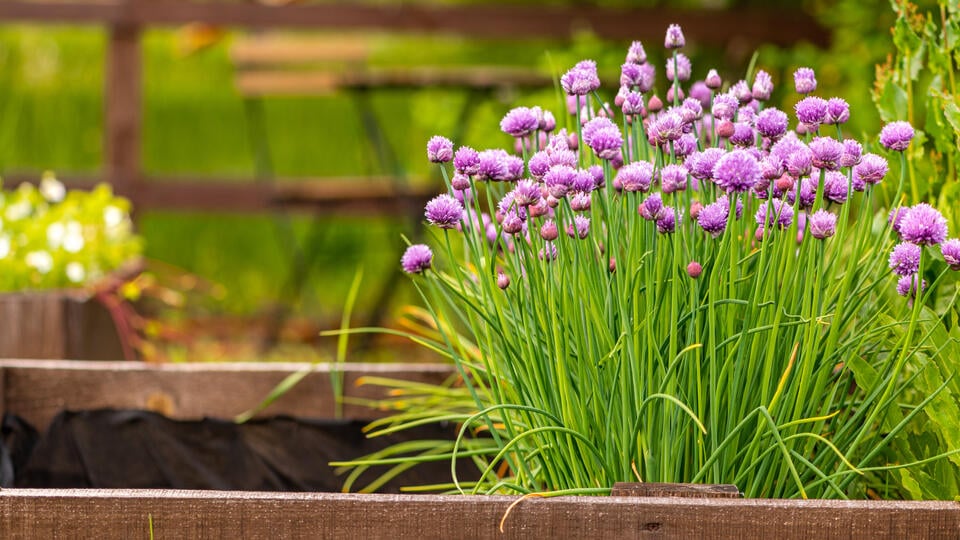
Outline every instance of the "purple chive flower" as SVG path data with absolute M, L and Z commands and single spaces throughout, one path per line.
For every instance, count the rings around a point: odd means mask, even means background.
M 646 63 L 647 57 L 644 47 L 640 41 L 633 41 L 628 50 L 626 58 L 626 62 L 638 64 L 642 64 Z
M 594 190 L 595 184 L 594 178 L 592 173 L 585 169 L 577 169 L 571 187 L 574 192 L 588 193 Z
M 718 200 L 703 207 L 699 212 L 697 216 L 697 222 L 703 230 L 709 233 L 715 238 L 724 232 L 729 213 L 729 203 Z
M 648 192 L 653 181 L 654 167 L 652 163 L 645 161 L 638 161 L 627 164 L 620 168 L 617 174 L 617 178 L 624 191 L 629 192 Z
M 688 124 L 694 120 L 702 119 L 703 115 L 703 106 L 699 100 L 691 97 L 686 99 L 682 104 L 680 113 Z
M 712 116 L 718 120 L 732 120 L 738 109 L 739 104 L 737 98 L 731 94 L 727 93 L 725 94 L 717 94 L 714 98 L 711 110 Z
M 497 281 L 497 285 L 502 291 L 508 288 L 510 284 L 510 278 L 506 273 L 502 272 L 498 272 Z
M 908 208 L 898 207 L 890 210 L 888 217 L 888 223 L 894 231 L 899 235 L 901 235 L 901 227 L 903 219 L 907 212 Z
M 786 132 L 788 124 L 788 118 L 786 113 L 775 108 L 766 108 L 759 113 L 756 120 L 756 129 L 762 135 L 772 140 L 779 140 Z
M 512 174 L 510 166 L 510 155 L 505 151 L 501 149 L 489 149 L 479 152 L 479 159 L 475 176 L 479 180 L 504 181 L 510 178 Z
M 514 137 L 519 138 L 529 135 L 539 128 L 539 117 L 533 109 L 526 107 L 516 107 L 508 112 L 503 118 L 500 123 L 500 127 L 503 132 Z
M 687 179 L 688 171 L 683 165 L 669 164 L 662 168 L 660 172 L 662 191 L 667 194 L 685 190 L 687 186 Z
M 542 150 L 533 154 L 530 158 L 528 164 L 528 169 L 531 176 L 536 179 L 542 178 L 543 176 L 551 166 L 550 157 L 547 152 Z
M 455 172 L 451 180 L 451 187 L 456 190 L 464 190 L 470 188 L 470 178 L 466 175 L 459 172 Z
M 558 250 L 556 246 L 553 242 L 548 242 L 545 247 L 540 250 L 537 256 L 542 260 L 549 262 L 555 260 L 558 256 Z
M 757 70 L 752 88 L 752 97 L 759 101 L 764 101 L 769 100 L 773 89 L 773 84 L 771 76 L 765 70 Z
M 626 62 L 621 67 L 620 86 L 628 89 L 640 85 L 640 82 L 643 75 L 641 65 L 636 63 Z
M 413 274 L 419 274 L 430 268 L 433 255 L 431 249 L 427 246 L 423 244 L 416 244 L 408 247 L 401 258 L 401 266 L 406 273 Z
M 850 117 L 849 105 L 843 98 L 835 97 L 828 100 L 827 111 L 827 116 L 824 123 L 829 124 L 841 124 L 847 122 Z
M 553 165 L 543 177 L 543 181 L 549 194 L 558 199 L 563 198 L 571 190 L 576 173 L 573 168 L 565 165 Z
M 720 148 L 708 148 L 701 152 L 696 152 L 692 154 L 687 158 L 686 162 L 690 175 L 699 180 L 706 180 L 712 178 L 713 174 L 713 170 L 717 162 L 726 152 Z
M 824 196 L 826 199 L 839 204 L 845 203 L 848 197 L 848 180 L 845 175 L 837 171 L 829 171 L 825 173 L 824 186 Z
M 711 91 L 707 84 L 703 81 L 695 81 L 688 92 L 691 99 L 696 99 L 700 104 L 702 109 L 710 108 L 711 102 Z
M 941 245 L 941 252 L 945 262 L 953 270 L 960 271 L 960 239 L 953 238 L 944 241 Z
M 453 143 L 448 139 L 439 135 L 431 137 L 427 144 L 427 154 L 428 160 L 434 163 L 445 163 L 453 160 Z
M 796 190 L 792 192 L 787 192 L 787 199 L 792 205 L 795 201 L 795 197 L 799 194 L 799 202 L 798 206 L 802 209 L 808 209 L 812 207 L 815 202 L 818 185 L 818 180 L 812 177 L 806 177 L 796 183 Z
M 798 147 L 783 161 L 786 169 L 790 175 L 797 179 L 803 176 L 810 174 L 812 166 L 813 154 L 811 150 L 805 145 Z
M 809 216 L 808 223 L 811 235 L 815 238 L 821 240 L 834 235 L 836 230 L 836 215 L 822 209 Z
M 673 82 L 675 77 L 680 81 L 687 81 L 691 77 L 692 65 L 688 57 L 681 53 L 677 53 L 675 57 L 669 57 L 666 62 L 666 76 L 667 80 Z M 675 62 L 677 66 L 673 66 Z
M 752 188 L 760 177 L 760 168 L 756 158 L 747 151 L 735 150 L 720 158 L 713 169 L 713 177 L 717 184 L 727 192 L 744 192 Z
M 638 212 L 645 220 L 652 221 L 658 220 L 663 215 L 664 207 L 660 193 L 653 193 L 641 203 L 638 208 Z
M 619 128 L 613 127 L 605 127 L 593 132 L 591 139 L 588 144 L 600 159 L 605 160 L 613 160 L 621 155 L 621 149 L 623 145 L 623 139 Z
M 605 180 L 603 168 L 601 165 L 593 165 L 587 169 L 591 175 L 593 179 L 594 183 L 594 189 L 598 189 L 604 187 L 605 183 Z
M 755 220 L 758 226 L 767 229 L 773 227 L 777 227 L 784 229 L 790 226 L 793 220 L 794 212 L 791 206 L 778 199 L 771 199 L 772 204 L 768 205 L 768 201 L 761 202 L 755 215 Z
M 597 116 L 584 124 L 582 130 L 583 141 L 589 146 L 592 142 L 594 134 L 601 130 L 613 128 L 614 129 L 618 129 L 616 125 L 609 118 Z
M 541 189 L 538 183 L 531 180 L 520 180 L 513 191 L 513 198 L 516 203 L 521 206 L 528 206 L 536 204 L 541 200 Z
M 674 141 L 680 138 L 683 133 L 683 121 L 681 116 L 677 112 L 669 111 L 658 116 L 650 127 L 649 132 L 650 135 L 658 145 L 663 145 L 670 141 Z
M 576 166 L 578 161 L 577 158 L 576 153 L 571 150 L 563 149 L 548 149 L 549 166 L 564 165 L 572 168 Z
M 555 221 L 551 219 L 547 219 L 541 226 L 540 231 L 540 235 L 543 240 L 550 242 L 554 240 L 558 237 L 559 233 L 558 228 Z
M 734 125 L 734 129 L 733 133 L 729 138 L 731 144 L 742 147 L 753 146 L 756 142 L 753 129 L 748 122 L 736 122 Z
M 525 216 L 520 209 L 514 206 L 504 213 L 502 219 L 501 224 L 503 232 L 507 234 L 514 235 L 523 232 L 525 224 Z
M 887 159 L 872 153 L 863 154 L 860 163 L 853 167 L 853 177 L 856 181 L 858 179 L 869 184 L 874 185 L 879 183 L 884 177 L 888 171 Z
M 801 94 L 807 94 L 815 91 L 817 87 L 817 83 L 813 69 L 805 67 L 801 67 L 794 72 L 794 79 L 796 91 Z
M 455 170 L 460 173 L 469 176 L 477 173 L 479 164 L 479 155 L 477 151 L 470 147 L 462 146 L 457 150 L 453 160 Z
M 668 28 L 666 32 L 664 44 L 665 48 L 672 49 L 682 48 L 685 44 L 685 39 L 681 27 L 676 24 L 671 24 Z
M 926 203 L 920 203 L 907 209 L 900 222 L 899 233 L 905 241 L 920 245 L 934 245 L 939 244 L 947 238 L 947 221 L 938 210 Z
M 914 135 L 914 130 L 908 121 L 895 121 L 884 126 L 881 131 L 880 138 L 881 144 L 887 149 L 901 152 L 907 149 Z
M 919 267 L 922 249 L 918 245 L 906 242 L 894 246 L 889 258 L 889 264 L 892 271 L 899 276 L 909 276 L 915 274 L 919 271 Z
M 644 105 L 644 99 L 641 93 L 632 91 L 625 94 L 623 103 L 621 107 L 624 115 L 627 116 L 631 116 L 644 115 L 646 111 Z
M 591 207 L 592 201 L 591 194 L 589 193 L 577 191 L 570 198 L 570 205 L 572 210 L 577 211 L 589 211 Z
M 761 178 L 770 181 L 778 179 L 784 174 L 784 168 L 782 160 L 777 155 L 769 154 L 759 161 L 760 164 Z
M 831 137 L 815 137 L 809 144 L 809 148 L 812 153 L 812 165 L 818 168 L 832 170 L 839 168 L 839 164 L 844 151 L 844 144 Z
M 653 88 L 656 78 L 656 69 L 650 64 L 640 64 L 640 75 L 637 81 L 637 90 L 642 93 L 647 93 Z
M 718 73 L 717 73 L 716 69 L 710 69 L 704 81 L 707 87 L 712 90 L 718 90 L 722 85 L 722 80 Z
M 472 190 L 468 188 L 462 189 L 455 189 L 451 190 L 453 195 L 461 204 L 468 204 L 473 199 L 473 195 Z
M 828 106 L 828 102 L 820 97 L 813 96 L 809 96 L 799 101 L 795 106 L 795 112 L 798 119 L 801 123 L 816 126 L 823 123 L 826 119 Z
M 692 133 L 686 133 L 674 142 L 673 150 L 676 157 L 685 157 L 690 155 L 697 150 L 697 139 Z
M 425 216 L 428 222 L 441 228 L 448 229 L 455 228 L 461 221 L 463 217 L 464 209 L 461 203 L 455 198 L 446 194 L 441 194 L 429 201 L 425 208 Z
M 743 200 L 739 198 L 736 200 L 735 219 L 739 220 L 742 216 L 744 206 L 743 205 Z M 729 199 L 727 195 L 723 194 L 718 198 L 717 202 L 723 205 L 729 210 Z
M 568 95 L 577 96 L 584 96 L 596 90 L 600 87 L 600 82 L 597 73 L 596 64 L 591 61 L 582 61 L 566 73 L 561 78 L 561 86 Z
M 590 219 L 582 215 L 578 214 L 574 218 L 574 223 L 568 226 L 566 231 L 568 236 L 575 238 L 584 239 L 588 236 L 590 227 Z
M 914 274 L 909 276 L 904 276 L 899 279 L 897 285 L 897 291 L 900 296 L 915 298 L 917 290 L 917 281 L 920 279 L 918 275 Z M 926 280 L 921 280 L 920 287 L 921 294 L 926 289 L 927 285 Z
M 862 158 L 862 146 L 857 140 L 847 138 L 843 142 L 843 153 L 839 162 L 840 167 L 852 167 L 860 163 Z
M 744 80 L 740 80 L 730 88 L 729 93 L 737 99 L 739 105 L 744 105 L 750 102 L 753 98 L 751 89 L 748 83 Z
M 525 165 L 522 158 L 518 156 L 508 155 L 503 158 L 507 173 L 497 180 L 512 182 L 521 178 L 524 173 Z
M 692 261 L 687 265 L 686 270 L 690 278 L 697 279 L 702 273 L 702 266 L 698 261 Z
M 665 207 L 661 216 L 656 221 L 656 226 L 659 233 L 664 234 L 671 234 L 675 231 L 677 218 L 675 211 L 672 207 Z

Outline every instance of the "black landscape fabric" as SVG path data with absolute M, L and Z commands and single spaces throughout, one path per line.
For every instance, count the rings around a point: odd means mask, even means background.
M 3 436 L 0 440 L 0 486 L 31 488 L 155 488 L 269 491 L 304 491 L 337 492 L 342 490 L 344 475 L 335 475 L 328 462 L 358 458 L 404 440 L 435 439 L 450 440 L 456 433 L 454 426 L 425 426 L 421 429 L 369 439 L 362 432 L 365 421 L 312 420 L 277 417 L 238 424 L 224 420 L 176 421 L 152 412 L 136 410 L 95 410 L 77 412 L 63 411 L 52 421 L 46 434 L 38 438 L 35 430 L 18 418 L 6 414 L 3 420 Z M 377 491 L 396 493 L 403 486 L 450 482 L 450 462 L 445 460 L 412 467 Z M 478 474 L 466 463 L 458 475 L 466 481 Z M 378 475 L 369 470 L 353 488 L 358 490 Z

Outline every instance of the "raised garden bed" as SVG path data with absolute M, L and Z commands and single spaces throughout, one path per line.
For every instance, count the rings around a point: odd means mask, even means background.
M 701 538 L 741 537 L 820 538 L 957 538 L 960 533 L 960 502 L 818 501 L 624 496 L 532 498 L 520 502 L 502 519 L 516 497 L 470 497 L 427 495 L 381 495 L 160 490 L 3 489 L 0 493 L 0 530 L 3 538 L 145 538 L 152 522 L 155 538 L 231 537 L 309 538 L 350 536 L 360 538 L 562 538 L 624 537 Z M 59 411 L 67 409 L 134 408 L 154 410 L 176 419 L 195 419 L 207 416 L 230 418 L 257 403 L 278 382 L 302 364 L 191 364 L 154 366 L 132 362 L 71 362 L 0 360 L 0 400 L 3 412 L 15 413 L 42 430 Z M 333 407 L 328 368 L 322 366 L 292 390 L 263 411 L 263 415 L 332 417 Z M 377 398 L 377 388 L 354 385 L 364 373 L 437 382 L 451 373 L 444 365 L 345 365 L 345 391 L 349 397 Z M 348 404 L 343 408 L 346 417 L 367 418 L 378 412 Z

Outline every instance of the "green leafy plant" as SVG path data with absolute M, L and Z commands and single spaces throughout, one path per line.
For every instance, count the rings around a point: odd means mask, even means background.
M 0 292 L 86 287 L 141 255 L 143 241 L 133 232 L 129 212 L 129 202 L 125 199 L 114 196 L 109 186 L 103 183 L 91 191 L 68 191 L 50 173 L 46 173 L 38 188 L 26 183 L 13 190 L 0 192 L 0 259 L 4 264 L 4 271 L 0 276 Z
M 683 88 L 690 71 L 678 26 L 667 32 L 668 108 L 654 93 L 642 46 L 634 42 L 623 67 L 617 115 L 600 95 L 595 63 L 582 61 L 560 79 L 571 113 L 567 130 L 553 133 L 552 115 L 538 108 L 515 108 L 504 117 L 500 129 L 515 137 L 515 155 L 496 149 L 477 152 L 436 136 L 426 145 L 429 160 L 439 163 L 450 191 L 427 204 L 425 218 L 439 229 L 433 246 L 411 245 L 401 262 L 422 295 L 425 309 L 411 338 L 452 359 L 461 376 L 462 386 L 410 387 L 396 383 L 397 399 L 380 405 L 397 407 L 397 415 L 373 425 L 374 435 L 435 421 L 454 421 L 461 425 L 456 443 L 398 447 L 341 466 L 363 469 L 373 465 L 409 466 L 424 460 L 469 458 L 477 465 L 479 481 L 460 483 L 453 467 L 452 490 L 475 493 L 605 493 L 617 481 L 734 483 L 749 497 L 861 497 L 882 487 L 888 472 L 937 461 L 960 452 L 960 445 L 928 445 L 908 464 L 892 445 L 947 391 L 942 383 L 905 411 L 900 401 L 940 365 L 940 350 L 930 350 L 929 315 L 923 307 L 949 270 L 931 247 L 946 240 L 946 222 L 932 206 L 894 207 L 892 219 L 874 194 L 888 167 L 883 156 L 861 155 L 859 143 L 845 139 L 846 102 L 807 96 L 796 105 L 797 129 L 787 132 L 788 115 L 764 104 L 773 81 L 759 70 L 752 86 L 741 80 L 723 90 L 714 72 L 702 83 Z M 893 157 L 910 147 L 914 130 L 903 122 L 886 125 L 879 140 Z M 795 76 L 797 92 L 808 95 L 817 88 L 813 70 L 801 68 Z M 905 169 L 901 170 L 893 201 L 907 189 Z M 944 245 L 944 258 L 959 255 Z M 935 269 L 932 283 L 920 278 Z

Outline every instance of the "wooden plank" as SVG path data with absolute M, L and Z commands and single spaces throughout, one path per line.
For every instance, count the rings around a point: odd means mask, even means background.
M 432 185 L 423 185 L 422 179 L 408 179 L 411 185 L 402 185 L 394 178 L 378 177 L 283 178 L 271 183 L 256 182 L 249 179 L 164 177 L 146 177 L 136 182 L 138 211 L 161 210 L 183 210 L 249 212 L 267 212 L 282 208 L 298 211 L 322 212 L 337 215 L 369 215 L 380 214 L 409 215 L 412 209 L 419 211 L 428 199 L 436 195 L 440 188 Z M 57 177 L 70 189 L 91 189 L 103 180 L 94 176 L 65 175 Z M 5 185 L 14 187 L 23 182 L 38 184 L 39 174 L 15 173 L 5 176 Z
M 231 418 L 259 404 L 279 382 L 292 373 L 308 368 L 310 364 L 284 363 L 168 364 L 151 365 L 140 362 L 120 362 L 0 360 L 5 379 L 4 384 L 2 411 L 19 415 L 42 432 L 60 410 L 111 408 L 135 408 L 155 410 L 175 419 L 197 419 L 205 417 Z M 320 418 L 333 418 L 334 408 L 331 381 L 332 365 L 319 363 L 311 373 L 296 386 L 263 411 L 262 415 L 283 415 Z M 385 389 L 370 385 L 357 386 L 358 380 L 365 374 L 414 381 L 439 383 L 453 374 L 451 366 L 437 364 L 347 364 L 343 366 L 344 395 L 351 399 L 381 399 Z M 384 412 L 347 402 L 343 410 L 347 418 L 365 419 L 383 416 Z
M 519 503 L 503 518 L 516 497 L 496 496 L 382 495 L 146 490 L 43 490 L 11 489 L 0 492 L 0 527 L 6 539 L 58 538 L 139 539 L 148 535 L 148 519 L 152 520 L 155 538 L 346 538 L 416 540 L 435 538 L 521 539 L 538 538 L 689 538 L 712 539 L 728 538 L 827 539 L 956 539 L 960 533 L 960 504 L 951 502 L 848 501 L 594 497 L 530 498 Z
M 640 482 L 618 482 L 612 488 L 611 495 L 616 496 L 649 497 L 674 497 L 697 498 L 737 498 L 741 496 L 738 488 L 731 484 L 721 484 L 717 485 L 707 484 Z
M 142 64 L 139 26 L 132 24 L 110 26 L 107 53 L 104 102 L 105 106 L 104 155 L 105 177 L 117 194 L 130 198 L 136 209 L 140 201 L 137 185 L 140 178 L 141 158 L 141 94 Z
M 243 65 L 272 64 L 289 64 L 319 62 L 361 62 L 367 60 L 372 50 L 372 38 L 368 36 L 343 35 L 318 37 L 312 36 L 297 37 L 270 35 L 263 35 L 237 40 L 231 47 L 230 54 L 234 62 Z
M 550 76 L 525 68 L 518 68 L 487 66 L 468 67 L 417 67 L 397 69 L 377 68 L 336 72 L 275 69 L 242 70 L 237 76 L 237 86 L 242 95 L 320 95 L 342 90 L 371 89 L 420 89 L 425 88 L 480 89 L 543 88 L 554 84 Z
M 42 292 L 0 293 L 0 320 L 5 321 L 0 327 L 0 358 L 69 359 L 93 360 L 98 359 L 123 359 L 124 355 L 113 319 L 106 307 L 83 291 L 50 291 Z
M 569 39 L 575 31 L 588 29 L 609 40 L 644 40 L 661 43 L 667 24 L 681 21 L 689 41 L 723 47 L 734 41 L 749 48 L 765 43 L 784 45 L 805 41 L 821 46 L 829 45 L 829 33 L 809 15 L 797 9 L 747 8 L 726 11 L 712 10 L 685 10 L 666 8 L 608 8 L 580 5 L 494 5 L 472 4 L 457 5 L 427 4 L 317 3 L 274 6 L 248 2 L 193 2 L 185 0 L 132 0 L 125 2 L 41 1 L 7 0 L 0 3 L 0 19 L 57 22 L 149 25 L 178 25 L 195 22 L 217 25 L 256 28 L 283 27 L 290 28 L 380 30 L 386 31 L 465 35 L 481 38 L 540 38 Z

